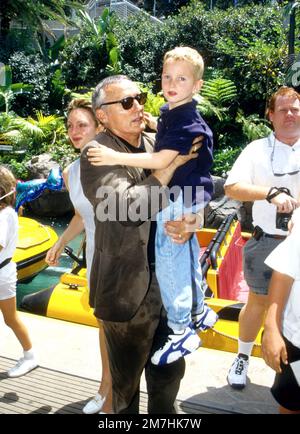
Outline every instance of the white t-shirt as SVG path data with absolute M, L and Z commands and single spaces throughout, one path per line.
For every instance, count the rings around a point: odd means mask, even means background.
M 290 294 L 283 313 L 282 324 L 282 328 L 284 336 L 297 347 L 300 348 L 300 213 L 294 213 L 293 219 L 294 221 L 294 226 L 291 233 L 283 242 L 279 244 L 267 258 L 264 262 L 271 268 L 294 279 Z
M 300 191 L 300 172 L 294 175 L 274 176 L 273 172 L 276 173 L 285 173 L 300 170 L 300 139 L 291 147 L 275 139 L 273 132 L 269 137 L 257 140 L 250 143 L 241 153 L 234 164 L 227 178 L 225 185 L 231 185 L 240 182 L 245 182 L 254 185 L 270 187 L 284 187 L 288 188 L 294 198 L 298 198 Z M 256 200 L 253 205 L 252 211 L 253 225 L 259 225 L 265 233 L 273 234 L 286 235 L 286 232 L 275 228 L 276 206 L 265 200 Z M 274 160 L 271 162 L 272 154 Z
M 18 234 L 18 219 L 17 214 L 10 206 L 0 210 L 0 245 L 3 247 L 0 252 L 0 263 L 6 259 L 12 257 L 15 251 L 17 242 Z M 10 262 L 10 263 L 0 269 L 0 300 L 4 300 L 9 298 L 15 296 L 16 278 L 17 280 L 16 269 L 16 265 L 14 262 Z
M 4 247 L 0 250 L 0 263 L 6 259 L 13 256 L 16 248 L 18 235 L 18 221 L 17 214 L 12 208 L 8 206 L 1 210 L 0 211 L 0 246 Z

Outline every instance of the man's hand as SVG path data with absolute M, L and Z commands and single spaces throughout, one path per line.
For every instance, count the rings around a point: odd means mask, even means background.
M 178 155 L 169 166 L 165 169 L 157 169 L 153 172 L 153 176 L 155 176 L 162 185 L 168 185 L 172 178 L 177 168 L 183 165 L 189 161 L 193 159 L 198 158 L 197 150 L 201 148 L 202 144 L 201 141 L 203 138 L 203 136 L 198 136 L 193 141 L 198 143 L 191 146 L 192 152 L 186 155 Z
M 263 358 L 268 366 L 269 366 L 278 373 L 282 372 L 280 365 L 281 360 L 284 364 L 288 364 L 287 353 L 285 343 L 280 332 L 279 332 L 276 327 L 273 331 L 265 329 L 263 336 L 262 343 L 262 354 Z
M 201 215 L 197 214 L 189 214 L 181 217 L 174 221 L 169 221 L 165 223 L 165 233 L 172 238 L 172 241 L 177 244 L 183 244 L 190 239 L 193 233 L 202 226 L 203 222 Z
M 156 118 L 149 113 L 148 112 L 144 112 L 144 120 L 147 125 L 151 130 L 156 131 L 157 131 L 157 118 Z
M 276 206 L 279 213 L 289 213 L 293 211 L 293 210 L 297 208 L 298 204 L 297 200 L 285 193 L 283 192 L 275 196 L 272 200 L 271 198 L 271 203 L 275 205 Z

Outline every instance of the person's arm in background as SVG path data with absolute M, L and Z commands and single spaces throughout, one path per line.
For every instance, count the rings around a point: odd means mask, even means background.
M 281 324 L 283 311 L 290 293 L 291 288 L 294 281 L 293 277 L 274 271 L 273 272 L 269 288 L 268 299 L 268 307 L 265 320 L 263 337 L 262 342 L 262 354 L 266 364 L 279 373 L 281 372 L 280 362 L 282 361 L 284 364 L 288 364 L 286 347 L 282 335 Z
M 270 187 L 261 186 L 255 185 L 245 182 L 239 182 L 232 184 L 224 186 L 226 196 L 236 200 L 243 201 L 247 201 L 266 200 Z M 277 207 L 278 211 L 287 213 L 293 211 L 298 205 L 298 201 L 294 198 L 283 192 L 275 196 L 272 200 L 271 198 L 271 203 Z
M 63 233 L 58 240 L 47 253 L 45 260 L 48 265 L 52 266 L 56 266 L 63 251 L 66 245 L 84 230 L 84 226 L 82 218 L 75 208 L 75 213 L 70 222 L 67 228 Z M 66 168 L 63 173 L 64 183 L 69 191 L 68 178 L 68 168 Z

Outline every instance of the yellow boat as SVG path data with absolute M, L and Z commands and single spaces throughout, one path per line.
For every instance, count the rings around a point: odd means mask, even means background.
M 200 260 L 203 273 L 206 277 L 207 283 L 209 288 L 206 300 L 207 304 L 218 313 L 219 319 L 213 329 L 201 333 L 201 338 L 205 347 L 233 352 L 237 352 L 238 326 L 238 317 L 240 310 L 247 298 L 248 288 L 243 278 L 242 267 L 242 248 L 250 235 L 241 232 L 240 223 L 236 221 L 233 215 L 225 219 L 218 230 L 210 229 L 202 229 L 197 234 L 200 245 L 203 246 Z M 60 281 L 56 286 L 25 296 L 21 304 L 21 308 L 27 311 L 55 318 L 97 327 L 97 322 L 88 303 L 88 289 L 85 268 L 78 266 L 70 273 L 65 273 L 61 276 Z M 260 332 L 253 349 L 252 355 L 261 357 L 260 348 Z
M 34 276 L 47 267 L 45 261 L 46 253 L 54 244 L 57 241 L 58 237 L 55 231 L 50 227 L 42 224 L 33 219 L 25 217 L 19 217 L 19 228 L 17 248 L 12 259 L 17 265 L 17 274 L 19 283 L 31 280 Z

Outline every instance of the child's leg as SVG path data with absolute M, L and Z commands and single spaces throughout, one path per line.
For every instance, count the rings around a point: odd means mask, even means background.
M 32 347 L 32 345 L 27 329 L 24 324 L 20 319 L 16 309 L 16 297 L 14 297 L 4 300 L 0 300 L 0 309 L 3 315 L 4 321 L 8 327 L 10 327 L 16 336 L 20 343 L 24 351 L 29 351 Z
M 203 310 L 204 302 L 204 296 L 202 284 L 202 272 L 200 262 L 200 248 L 196 234 L 194 233 L 191 238 L 189 242 L 190 246 L 191 268 L 192 286 L 192 298 L 193 296 L 192 305 L 192 315 L 200 314 Z
M 169 207 L 162 210 L 157 217 L 157 226 L 155 244 L 156 273 L 164 306 L 167 312 L 168 322 L 168 326 L 174 331 L 182 331 L 190 324 L 191 320 L 192 296 L 192 285 L 191 262 L 190 243 L 179 244 L 173 243 L 170 237 L 165 234 L 164 225 L 165 221 L 174 220 L 182 215 L 182 195 L 174 202 L 170 201 Z

